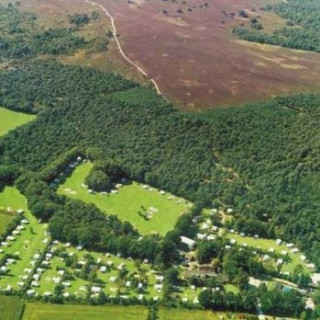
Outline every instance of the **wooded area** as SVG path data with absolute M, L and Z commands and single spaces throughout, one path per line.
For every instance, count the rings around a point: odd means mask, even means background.
M 28 97 L 31 104 L 52 105 L 50 109 L 38 114 L 37 120 L 7 135 L 1 142 L 1 160 L 3 164 L 21 166 L 29 170 L 37 171 L 43 169 L 73 147 L 79 147 L 93 159 L 111 159 L 121 166 L 126 175 L 137 181 L 142 181 L 204 205 L 234 205 L 236 216 L 240 218 L 235 226 L 242 229 L 241 218 L 246 217 L 253 221 L 247 228 L 266 236 L 278 236 L 297 243 L 319 267 L 319 222 L 317 215 L 320 203 L 318 199 L 319 189 L 317 182 L 319 178 L 319 132 L 317 128 L 320 100 L 319 95 L 303 95 L 287 98 L 278 98 L 268 103 L 251 105 L 241 108 L 222 109 L 198 114 L 180 112 L 148 90 L 113 75 L 107 75 L 84 68 L 65 66 L 52 62 L 23 63 L 17 70 L 2 73 L 0 82 L 9 86 L 1 95 L 1 103 L 9 107 L 20 105 Z M 37 86 L 29 86 L 27 79 L 37 74 Z M 137 92 L 146 98 L 136 103 Z
M 245 40 L 267 44 L 278 45 L 285 47 L 304 50 L 320 52 L 320 38 L 319 34 L 320 30 L 320 3 L 316 0 L 306 0 L 304 1 L 294 0 L 284 1 L 278 4 L 271 5 L 267 5 L 265 9 L 275 13 L 287 20 L 287 26 L 277 30 L 270 34 L 263 31 L 262 28 L 258 31 L 254 30 L 250 30 L 244 27 L 238 27 L 233 30 L 234 33 L 242 39 Z M 252 28 L 256 29 L 258 28 L 254 28 L 254 24 L 252 24 Z

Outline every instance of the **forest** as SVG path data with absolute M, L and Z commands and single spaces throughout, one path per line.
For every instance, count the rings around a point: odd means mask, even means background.
M 274 45 L 279 45 L 285 47 L 311 51 L 320 52 L 320 38 L 319 34 L 320 30 L 320 3 L 316 0 L 307 0 L 303 1 L 295 0 L 292 0 L 270 5 L 265 6 L 265 10 L 271 11 L 283 18 L 287 20 L 286 26 L 273 32 L 272 34 L 267 33 L 260 29 L 259 31 L 249 29 L 245 27 L 236 27 L 233 31 L 237 36 L 244 40 Z M 257 29 L 253 24 L 252 28 Z
M 320 268 L 319 213 L 319 132 L 317 124 L 320 114 L 320 95 L 301 95 L 278 99 L 265 103 L 259 103 L 237 108 L 220 109 L 196 114 L 182 112 L 174 108 L 149 89 L 143 88 L 113 74 L 105 74 L 85 68 L 62 65 L 52 61 L 46 62 L 37 61 L 17 64 L 15 69 L 2 73 L 0 79 L 1 84 L 9 86 L 0 93 L 0 103 L 12 109 L 22 105 L 27 99 L 31 106 L 38 105 L 51 106 L 41 109 L 36 120 L 0 139 L 1 165 L 24 168 L 20 180 L 33 181 L 36 172 L 48 171 L 47 167 L 76 146 L 91 159 L 114 161 L 132 179 L 146 183 L 184 197 L 202 206 L 233 206 L 236 218 L 233 227 L 240 229 L 247 228 L 248 232 L 256 232 L 264 236 L 280 237 L 289 241 L 294 241 Z M 50 204 L 48 210 L 32 210 L 36 213 L 41 211 L 46 219 L 61 216 Z M 27 78 L 36 75 L 37 86 L 30 86 Z M 244 217 L 251 222 L 247 225 L 241 221 Z M 36 108 L 31 107 L 29 112 L 37 112 Z M 47 181 L 54 178 L 46 173 Z
M 217 237 L 215 241 L 199 241 L 195 253 L 197 261 L 201 264 L 211 263 L 219 275 L 203 278 L 194 276 L 183 280 L 179 279 L 179 272 L 173 266 L 185 263 L 180 253 L 182 235 L 195 239 L 199 230 L 193 220 L 201 215 L 204 208 L 232 208 L 233 219 L 227 222 L 227 228 L 266 238 L 279 238 L 296 244 L 320 270 L 320 222 L 319 218 L 320 140 L 320 95 L 299 95 L 279 98 L 266 102 L 194 113 L 179 110 L 157 95 L 155 91 L 126 79 L 114 73 L 105 73 L 89 68 L 61 64 L 55 61 L 54 55 L 74 53 L 78 49 L 95 47 L 96 42 L 92 43 L 77 35 L 78 30 L 99 17 L 97 13 L 68 15 L 70 27 L 44 30 L 37 27 L 36 16 L 20 12 L 17 6 L 0 7 L 0 59 L 12 60 L 9 67 L 0 73 L 0 105 L 10 109 L 36 115 L 36 119 L 0 138 L 0 187 L 14 184 L 28 200 L 28 208 L 39 221 L 47 222 L 51 236 L 55 239 L 91 250 L 110 253 L 142 262 L 146 259 L 156 270 L 164 273 L 164 305 L 175 306 L 175 286 L 184 281 L 187 286 L 195 284 L 212 290 L 202 290 L 199 296 L 199 304 L 206 309 L 237 311 L 255 313 L 258 300 L 265 314 L 298 317 L 304 310 L 304 296 L 297 290 L 287 292 L 277 288 L 268 288 L 263 284 L 256 289 L 249 288 L 249 277 L 270 276 L 294 282 L 300 288 L 309 287 L 311 278 L 298 265 L 288 277 L 264 265 L 250 248 L 246 249 L 237 245 L 228 251 L 229 239 Z M 94 205 L 71 199 L 56 192 L 57 182 L 62 173 L 71 174 L 70 163 L 76 162 L 78 157 L 91 160 L 95 165 L 84 182 L 95 191 L 109 191 L 123 178 L 146 184 L 192 201 L 194 205 L 177 219 L 174 229 L 163 236 L 156 234 L 143 236 L 129 223 L 108 212 L 104 213 Z M 260 31 L 251 32 L 243 28 L 234 31 L 250 37 L 275 37 L 280 45 L 318 51 L 319 43 L 317 29 L 319 6 L 316 1 L 307 0 L 303 3 L 293 0 L 289 3 L 266 7 L 291 21 L 287 28 L 274 35 L 265 35 Z M 224 289 L 227 283 L 239 289 L 235 294 Z M 307 41 L 301 42 L 302 35 L 307 29 L 310 34 Z

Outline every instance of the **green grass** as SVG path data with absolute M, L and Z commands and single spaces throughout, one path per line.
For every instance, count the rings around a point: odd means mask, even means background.
M 74 305 L 55 305 L 36 303 L 31 303 L 26 305 L 26 308 L 24 313 L 23 320 L 57 320 L 55 319 L 64 320 L 99 320 L 103 319 L 122 320 L 143 320 L 147 319 L 148 312 L 147 308 L 135 306 L 128 306 L 124 307 L 116 306 L 99 307 Z
M 21 234 L 16 236 L 16 240 L 11 242 L 9 247 L 2 247 L 4 253 L 0 253 L 0 259 L 5 253 L 13 254 L 16 252 L 20 252 L 19 260 L 16 261 L 16 263 L 9 266 L 10 270 L 9 274 L 0 279 L 0 287 L 5 288 L 9 285 L 17 290 L 19 289 L 17 282 L 21 281 L 19 278 L 20 275 L 24 275 L 24 268 L 32 268 L 30 262 L 34 254 L 41 251 L 46 247 L 42 240 L 46 238 L 45 230 L 47 225 L 39 224 L 35 217 L 28 210 L 26 198 L 14 187 L 6 187 L 0 194 L 0 206 L 6 207 L 10 206 L 15 210 L 20 209 L 24 209 L 25 213 L 24 216 L 30 221 L 29 225 L 25 225 L 26 229 L 22 230 Z
M 25 310 L 24 315 L 22 320 L 80 320 L 84 319 L 97 320 L 105 319 L 120 320 L 143 320 L 147 319 L 148 309 L 144 307 L 136 306 L 105 306 L 101 307 L 74 305 L 55 305 L 36 303 L 27 303 Z M 220 320 L 220 316 L 223 316 L 225 320 L 230 319 L 226 313 L 218 312 L 194 310 L 189 310 L 169 309 L 159 308 L 159 320 Z
M 193 310 L 168 309 L 166 309 L 162 308 L 160 309 L 159 310 L 159 319 L 162 320 L 220 320 L 220 315 L 221 317 L 222 315 L 225 320 L 230 319 L 227 315 L 226 313 L 218 312 L 207 311 Z
M 21 315 L 23 308 L 23 303 L 18 297 L 10 296 L 0 296 L 0 319 L 3 320 L 20 320 Z
M 88 163 L 80 165 L 76 168 L 71 177 L 67 178 L 66 182 L 58 189 L 58 194 L 63 194 L 73 199 L 78 199 L 88 203 L 93 203 L 104 212 L 117 215 L 122 221 L 128 221 L 139 230 L 141 234 L 147 234 L 153 232 L 157 232 L 162 235 L 173 228 L 179 216 L 186 211 L 190 204 L 183 199 L 175 197 L 171 200 L 168 198 L 173 196 L 170 194 L 160 195 L 158 190 L 154 189 L 151 191 L 143 189 L 142 186 L 134 182 L 132 184 L 123 186 L 117 194 L 110 194 L 106 195 L 96 194 L 90 194 L 87 189 L 81 186 L 92 167 L 92 164 Z M 141 205 L 148 209 L 152 206 L 158 210 L 150 220 L 146 220 L 137 213 L 141 210 Z
M 7 134 L 9 131 L 15 129 L 15 128 L 35 119 L 35 116 L 18 112 L 16 112 L 6 109 L 0 107 L 0 136 Z
M 13 217 L 14 216 L 9 214 L 3 213 L 0 212 L 0 235 L 1 235 L 6 231 L 8 226 L 12 220 Z

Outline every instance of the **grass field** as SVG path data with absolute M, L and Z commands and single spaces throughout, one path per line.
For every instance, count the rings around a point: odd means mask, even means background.
M 227 313 L 207 311 L 193 310 L 189 310 L 169 309 L 165 309 L 161 308 L 159 311 L 159 319 L 162 320 L 219 320 L 221 315 L 225 320 L 230 319 L 226 314 Z
M 58 194 L 63 194 L 73 199 L 78 199 L 88 203 L 93 203 L 103 211 L 109 214 L 114 214 L 124 221 L 129 221 L 143 234 L 147 234 L 153 232 L 157 232 L 162 235 L 173 228 L 179 216 L 186 211 L 189 204 L 184 199 L 178 198 L 168 194 L 162 195 L 156 189 L 152 188 L 145 189 L 140 185 L 134 182 L 132 184 L 123 186 L 117 194 L 110 194 L 106 195 L 98 194 L 90 194 L 86 188 L 82 187 L 85 179 L 92 167 L 91 163 L 85 163 L 76 168 L 71 177 L 67 178 L 66 182 L 58 189 Z M 157 210 L 150 220 L 146 220 L 137 213 L 141 210 L 141 205 L 148 209 L 152 207 Z
M 0 106 L 0 136 L 2 136 L 6 134 L 11 130 L 15 129 L 15 128 L 33 120 L 35 116 L 22 113 L 16 112 L 2 108 Z
M 2 235 L 6 230 L 11 221 L 12 221 L 13 215 L 8 214 L 4 213 L 1 213 L 0 211 L 0 235 Z
M 15 241 L 10 242 L 10 246 L 6 247 L 2 247 L 4 253 L 0 253 L 0 259 L 5 253 L 13 254 L 19 251 L 19 258 L 14 264 L 10 265 L 10 270 L 9 274 L 0 279 L 0 287 L 6 289 L 9 285 L 14 289 L 19 289 L 17 282 L 21 281 L 19 276 L 24 275 L 24 268 L 31 268 L 30 262 L 34 254 L 43 250 L 45 246 L 43 242 L 46 236 L 46 225 L 38 223 L 35 217 L 29 212 L 27 205 L 27 201 L 23 195 L 14 187 L 6 187 L 0 194 L 0 206 L 6 207 L 11 206 L 14 210 L 21 209 L 25 211 L 24 215 L 29 220 L 29 224 L 25 226 L 25 230 L 22 230 L 20 235 L 17 235 Z
M 23 304 L 21 300 L 17 297 L 11 296 L 0 296 L 0 320 L 20 320 L 21 315 L 23 308 Z
M 64 320 L 88 320 L 86 319 L 95 320 L 107 319 L 118 320 L 143 320 L 147 319 L 148 311 L 146 308 L 133 306 L 121 307 L 116 306 L 112 307 L 104 307 L 82 306 L 63 305 L 37 304 L 29 303 L 26 307 L 23 318 L 23 320 L 57 320 L 55 319 Z
M 129 306 L 125 307 L 117 306 L 97 307 L 89 306 L 57 305 L 31 303 L 26 306 L 23 318 L 23 320 L 49 320 L 53 319 L 66 320 L 80 320 L 84 319 L 97 320 L 105 319 L 120 320 L 143 320 L 147 319 L 148 312 L 147 308 L 136 306 Z M 160 308 L 159 311 L 159 320 L 219 320 L 221 315 L 226 319 L 231 319 L 224 313 L 214 313 L 210 311 L 189 310 L 167 309 Z

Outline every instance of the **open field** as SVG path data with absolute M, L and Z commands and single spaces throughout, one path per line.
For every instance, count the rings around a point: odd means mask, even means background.
M 87 319 L 98 320 L 102 319 L 125 320 L 143 320 L 147 319 L 148 309 L 144 307 L 132 306 L 128 306 L 124 307 L 118 306 L 99 307 L 87 306 L 59 305 L 54 305 L 35 303 L 28 303 L 24 313 L 23 320 L 49 320 L 53 319 L 68 320 L 76 319 L 77 320 Z M 225 313 L 220 312 L 214 313 L 210 311 L 167 309 L 160 308 L 158 314 L 160 320 L 219 320 L 221 315 L 226 319 L 232 319 Z
M 58 319 L 63 320 L 80 320 L 84 319 L 97 320 L 105 319 L 122 320 L 144 320 L 147 318 L 148 310 L 142 307 L 134 307 L 130 306 L 122 307 L 100 307 L 72 305 L 54 305 L 35 303 L 31 303 L 26 306 L 23 318 L 23 320 L 54 320 Z
M 35 116 L 22 113 L 16 112 L 3 108 L 0 107 L 0 136 L 7 134 L 9 131 L 15 129 L 15 128 L 33 120 Z
M 0 206 L 8 207 L 9 206 L 15 210 L 22 209 L 25 211 L 24 216 L 29 221 L 24 230 L 21 230 L 20 234 L 16 235 L 14 240 L 9 242 L 7 246 L 2 246 L 3 253 L 0 253 L 0 260 L 4 254 L 9 254 L 14 255 L 19 252 L 16 262 L 8 266 L 9 272 L 0 278 L 0 287 L 4 290 L 8 290 L 12 289 L 19 290 L 18 282 L 22 281 L 20 277 L 27 275 L 25 269 L 32 268 L 30 263 L 34 254 L 39 253 L 46 247 L 44 241 L 46 238 L 46 226 L 43 224 L 39 224 L 35 218 L 30 212 L 27 207 L 27 200 L 19 192 L 16 188 L 10 187 L 6 187 L 0 194 Z
M 7 296 L 0 296 L 0 319 L 3 320 L 20 320 L 21 315 L 23 307 L 23 304 L 19 297 Z
M 131 4 L 124 0 L 102 0 L 100 3 L 114 16 L 120 42 L 127 56 L 145 70 L 149 76 L 156 80 L 165 96 L 179 105 L 191 109 L 214 107 L 220 105 L 233 105 L 259 100 L 265 100 L 278 95 L 301 92 L 318 92 L 320 88 L 320 55 L 318 54 L 240 41 L 231 32 L 232 28 L 242 23 L 247 24 L 250 19 L 240 18 L 237 13 L 241 9 L 245 9 L 252 17 L 259 16 L 267 32 L 285 25 L 285 21 L 272 13 L 260 10 L 263 5 L 277 0 L 232 1 L 206 0 L 209 5 L 205 7 L 196 0 L 190 0 L 183 5 L 182 1 L 166 2 L 156 0 L 135 2 Z M 52 25 L 57 21 L 64 24 L 66 14 L 77 11 L 88 12 L 95 10 L 100 12 L 99 24 L 88 26 L 87 33 L 106 32 L 111 29 L 109 20 L 100 9 L 82 1 L 62 0 L 58 1 L 44 0 L 39 4 L 37 0 L 32 0 L 23 6 L 38 13 L 45 25 Z M 66 57 L 62 60 L 67 63 L 79 63 L 107 70 L 111 66 L 122 73 L 132 77 L 141 78 L 136 71 L 122 60 L 113 40 L 109 40 L 110 51 L 105 54 L 94 55 L 88 58 L 83 52 L 72 57 Z M 166 10 L 167 14 L 162 14 L 162 10 Z M 182 13 L 177 12 L 181 8 Z
M 92 164 L 86 163 L 77 167 L 71 176 L 67 179 L 65 183 L 58 188 L 58 193 L 63 194 L 73 199 L 78 199 L 88 203 L 93 203 L 104 212 L 117 215 L 120 219 L 131 222 L 143 235 L 152 232 L 157 232 L 162 235 L 173 228 L 175 223 L 180 215 L 185 212 L 189 204 L 183 199 L 175 197 L 169 194 L 161 195 L 157 189 L 143 186 L 134 182 L 128 185 L 124 185 L 117 194 L 111 194 L 103 195 L 98 193 L 94 194 L 90 194 L 87 188 L 82 186 L 86 177 L 92 168 Z M 142 206 L 147 209 L 152 208 L 153 212 L 153 216 L 150 220 L 146 220 L 137 213 L 142 210 Z
M 233 319 L 229 317 L 228 317 L 226 313 L 219 312 L 205 311 L 195 310 L 189 311 L 191 310 L 171 309 L 165 309 L 161 308 L 160 310 L 159 308 L 159 319 L 162 320 L 215 320 L 219 320 L 221 316 L 225 319 Z

